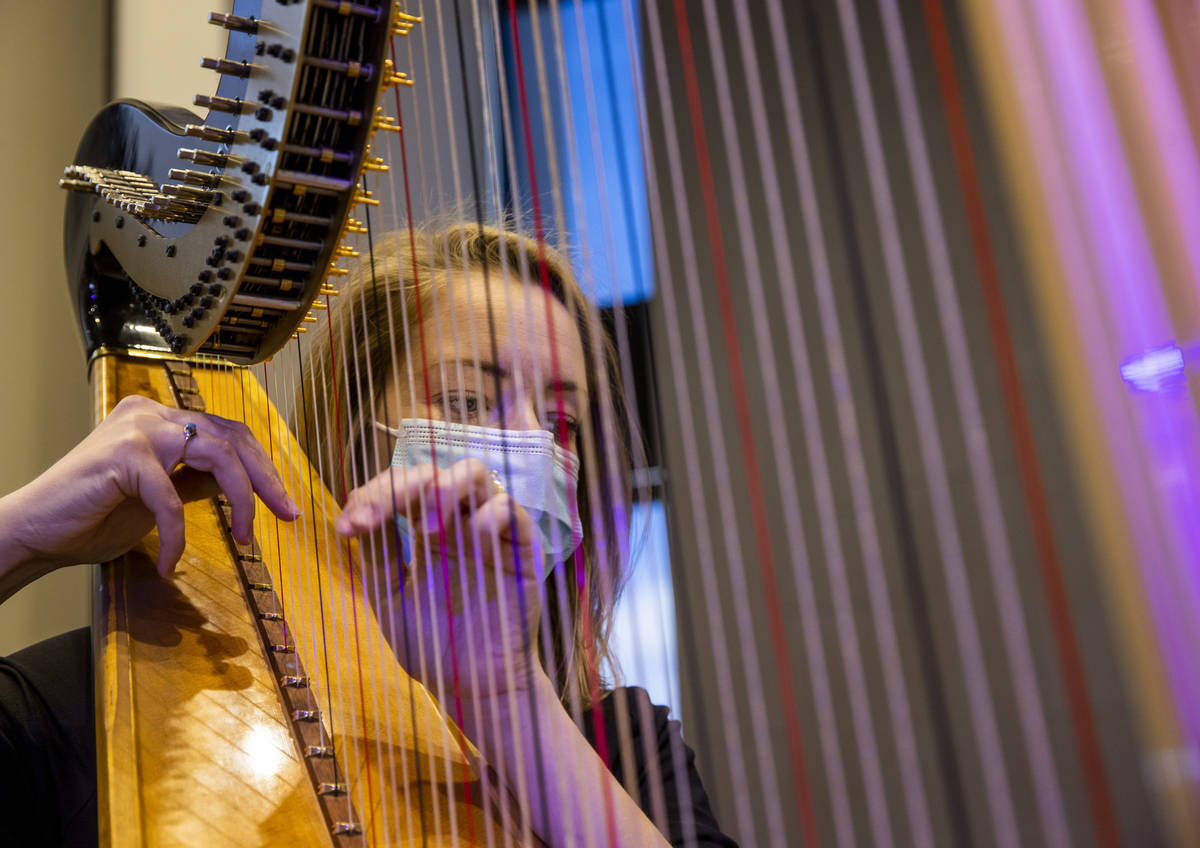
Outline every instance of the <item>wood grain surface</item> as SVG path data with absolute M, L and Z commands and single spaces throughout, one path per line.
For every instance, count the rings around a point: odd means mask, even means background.
M 191 366 L 209 412 L 243 420 L 271 454 L 304 514 L 294 523 L 278 522 L 259 504 L 254 535 L 272 577 L 300 662 L 310 679 L 307 695 L 333 742 L 346 786 L 347 815 L 363 825 L 362 837 L 332 838 L 250 609 L 215 500 L 187 506 L 187 548 L 172 580 L 162 580 L 153 567 L 159 541 L 153 533 L 137 548 L 100 570 L 94 629 L 102 845 L 167 846 L 486 844 L 488 831 L 504 845 L 497 814 L 484 816 L 474 751 L 426 691 L 397 664 L 366 596 L 371 590 L 355 546 L 338 540 L 332 530 L 335 503 L 249 370 Z M 94 414 L 98 422 L 124 395 L 137 394 L 174 405 L 163 362 L 114 355 L 98 357 L 92 367 Z

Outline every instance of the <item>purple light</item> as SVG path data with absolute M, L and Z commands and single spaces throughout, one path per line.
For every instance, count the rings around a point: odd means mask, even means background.
M 1121 377 L 1135 389 L 1144 392 L 1162 392 L 1177 389 L 1183 386 L 1186 365 L 1184 351 L 1173 342 L 1164 346 L 1147 350 L 1140 354 L 1125 360 L 1120 367 Z

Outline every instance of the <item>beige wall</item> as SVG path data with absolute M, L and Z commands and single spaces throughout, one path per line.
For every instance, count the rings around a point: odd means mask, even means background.
M 88 414 L 84 353 L 68 298 L 62 254 L 63 196 L 55 181 L 72 158 L 78 137 L 105 97 L 107 57 L 106 18 L 104 3 L 3 3 L 0 54 L 5 84 L 0 87 L 0 111 L 6 123 L 0 137 L 0 161 L 5 162 L 5 190 L 0 198 L 0 232 L 4 232 L 4 273 L 0 280 L 4 332 L 0 332 L 0 362 L 4 362 L 4 414 L 0 416 L 0 442 L 5 454 L 0 466 L 0 492 L 8 492 L 29 481 L 87 432 Z M 77 568 L 46 577 L 5 603 L 0 613 L 0 654 L 42 638 L 87 623 L 90 609 L 89 568 Z
M 5 162 L 5 190 L 0 200 L 0 229 L 4 234 L 3 330 L 0 334 L 0 362 L 4 363 L 3 393 L 6 410 L 0 417 L 0 442 L 6 454 L 0 465 L 0 494 L 17 489 L 62 455 L 87 432 L 89 416 L 84 352 L 67 291 L 62 254 L 63 195 L 55 181 L 69 162 L 84 128 L 108 97 L 109 25 L 106 3 L 5 3 L 0 38 L 0 61 L 6 85 L 0 86 L 0 113 L 6 117 L 0 140 L 0 161 Z M 223 31 L 205 23 L 210 10 L 228 10 L 232 3 L 191 0 L 113 0 L 113 94 L 185 106 L 194 94 L 215 89 L 215 74 L 200 67 L 201 56 L 224 54 Z M 57 633 L 88 624 L 91 604 L 90 566 L 51 574 L 11 598 L 0 612 L 0 655 Z

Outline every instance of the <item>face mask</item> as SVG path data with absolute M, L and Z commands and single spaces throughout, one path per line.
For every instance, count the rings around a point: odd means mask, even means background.
M 398 430 L 377 425 L 398 439 L 391 465 L 408 469 L 430 463 L 444 470 L 464 458 L 477 458 L 493 473 L 509 495 L 528 512 L 538 532 L 543 553 L 548 560 L 562 561 L 571 555 L 582 539 L 582 524 L 579 514 L 572 515 L 571 505 L 578 483 L 579 461 L 575 455 L 557 444 L 552 433 L 545 430 L 515 431 L 425 419 L 403 419 Z M 403 516 L 397 518 L 403 532 L 412 535 Z

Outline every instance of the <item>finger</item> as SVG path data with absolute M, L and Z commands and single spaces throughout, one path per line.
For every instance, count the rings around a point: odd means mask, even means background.
M 456 516 L 472 513 L 498 492 L 489 469 L 479 460 L 470 458 L 459 461 L 447 469 L 441 470 L 427 488 L 427 493 L 418 525 L 426 532 L 439 532 L 450 526 Z
M 231 506 L 231 528 L 234 539 L 240 544 L 250 543 L 256 504 L 254 490 L 248 473 L 239 460 L 236 450 L 230 443 L 217 436 L 199 432 L 189 443 L 187 455 L 187 465 L 194 469 L 207 472 L 212 475 Z
M 249 480 L 252 489 L 275 515 L 284 520 L 294 520 L 301 512 L 289 495 L 269 456 L 245 424 L 212 414 L 160 407 L 159 416 L 173 426 L 159 431 L 156 451 L 165 467 L 173 467 L 176 461 L 186 460 L 188 465 L 195 466 L 191 461 L 198 437 L 204 435 L 226 442 L 232 447 L 237 460 Z M 189 422 L 196 425 L 197 436 L 188 443 L 186 451 L 183 450 L 183 430 Z M 173 427 L 180 428 L 173 432 Z
M 533 563 L 532 550 L 535 536 L 533 522 L 527 511 L 508 494 L 499 492 L 485 501 L 470 517 L 468 526 L 486 552 L 489 545 L 498 544 L 510 545 L 522 552 L 520 574 L 527 575 L 533 572 L 527 568 Z M 516 558 L 502 557 L 506 571 L 516 573 L 517 564 Z
M 245 424 L 206 414 L 204 424 L 219 427 L 233 447 L 254 491 L 271 511 L 280 518 L 289 521 L 299 516 L 301 511 L 290 497 L 280 476 L 267 453 Z
M 160 545 L 156 567 L 162 577 L 170 576 L 183 553 L 185 541 L 183 504 L 169 476 L 158 466 L 151 462 L 139 465 L 135 485 L 136 495 L 152 514 L 158 529 Z
M 435 472 L 433 466 L 426 465 L 410 469 L 390 467 L 362 486 L 352 491 L 348 497 L 344 508 L 335 523 L 335 528 L 339 534 L 346 536 L 363 534 L 381 526 L 383 522 L 400 512 L 408 512 L 410 503 L 418 500 L 424 486 L 429 483 Z
M 195 501 L 214 497 L 220 494 L 220 488 L 214 477 L 208 472 L 185 466 L 170 475 L 177 492 L 185 504 Z

